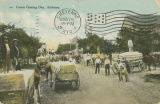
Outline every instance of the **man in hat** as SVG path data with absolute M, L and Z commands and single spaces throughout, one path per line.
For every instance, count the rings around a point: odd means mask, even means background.
M 105 69 L 105 73 L 106 75 L 110 75 L 110 61 L 106 56 L 105 62 L 104 60 Z
M 3 72 L 6 73 L 7 72 L 8 74 L 10 67 L 11 69 L 11 52 L 10 47 L 8 43 L 8 38 L 9 37 L 5 36 L 3 38 L 3 43 L 1 47 L 1 48 L 0 52 L 1 50 L 0 55 L 3 62 L 3 66 L 2 64 L 3 68 Z
M 99 73 L 100 72 L 100 68 L 101 60 L 99 56 L 98 56 L 95 61 L 96 68 L 95 73 L 96 75 L 97 71 Z
M 18 64 L 19 50 L 17 46 L 17 42 L 18 40 L 17 39 L 13 39 L 13 46 L 11 47 L 12 49 L 11 48 L 12 54 L 11 53 L 12 61 L 12 66 L 14 72 L 16 69 L 17 64 Z

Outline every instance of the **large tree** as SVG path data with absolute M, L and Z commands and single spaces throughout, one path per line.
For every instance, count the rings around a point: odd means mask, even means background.
M 36 56 L 38 49 L 39 48 L 41 47 L 41 42 L 40 42 L 38 37 L 30 36 L 21 28 L 17 28 L 13 25 L 10 25 L 0 24 L 0 31 L 2 34 L 2 36 L 0 36 L 0 44 L 2 44 L 3 36 L 7 36 L 9 40 L 9 44 L 13 44 L 13 39 L 18 39 L 18 45 L 20 52 L 20 57 L 22 57 L 23 59 L 24 56 L 28 58 L 33 58 L 33 60 Z
M 56 52 L 57 54 L 68 53 L 70 51 L 74 50 L 76 48 L 75 44 L 71 44 L 67 43 L 65 44 L 59 44 L 58 48 Z
M 86 52 L 93 53 L 97 53 L 97 47 L 99 47 L 101 52 L 104 53 L 105 51 L 105 42 L 104 38 L 100 37 L 97 35 L 88 34 L 87 37 L 88 38 L 80 39 L 78 40 L 79 48 L 83 48 L 84 49 L 84 53 L 88 53 Z
M 159 49 L 160 49 L 159 47 L 160 43 L 159 44 L 160 39 L 160 35 L 156 33 L 155 33 L 149 29 L 144 29 L 146 30 L 142 29 L 136 30 L 132 30 L 129 28 L 122 28 L 118 35 L 119 35 L 119 38 L 117 38 L 117 43 L 119 47 L 119 51 L 122 52 L 128 51 L 128 41 L 130 38 L 133 42 L 134 47 L 134 51 L 138 51 L 144 53 L 142 54 L 147 55 L 153 51 L 160 51 Z M 154 41 L 158 42 L 156 43 L 156 45 Z

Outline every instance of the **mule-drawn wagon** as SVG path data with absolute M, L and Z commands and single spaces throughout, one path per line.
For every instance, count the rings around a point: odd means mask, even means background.
M 138 69 L 140 71 L 144 70 L 143 55 L 142 53 L 136 52 L 123 52 L 125 53 L 117 54 L 112 54 L 112 64 L 111 69 L 112 69 L 114 73 L 116 73 L 116 69 L 117 61 L 119 60 L 123 63 L 125 63 L 125 61 L 129 64 L 130 70 L 131 73 L 132 71 Z
M 70 85 L 72 88 L 77 89 L 79 88 L 80 84 L 80 80 L 78 70 L 77 72 L 76 67 L 74 63 L 67 61 L 61 61 L 57 62 L 52 62 L 51 65 L 52 72 L 54 73 L 53 82 L 56 82 L 54 83 L 53 83 L 55 87 L 55 88 L 60 85 L 66 86 L 64 85 Z

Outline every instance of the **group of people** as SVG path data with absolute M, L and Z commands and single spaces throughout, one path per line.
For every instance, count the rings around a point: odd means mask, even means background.
M 126 83 L 127 82 L 129 81 L 128 72 L 130 73 L 130 67 L 129 62 L 125 59 L 121 60 L 123 61 L 119 60 L 118 59 L 117 64 L 115 68 L 117 69 L 119 81 L 123 81 L 123 72 L 124 74 Z M 110 66 L 110 60 L 107 58 L 106 57 L 104 63 L 105 71 L 105 75 L 110 75 L 110 68 L 111 64 Z M 96 65 L 95 70 L 95 74 L 99 73 L 100 71 L 100 66 L 102 62 L 100 58 L 101 57 L 97 57 L 95 60 L 95 67 Z
M 9 41 L 7 36 L 3 36 L 3 40 L 1 45 L 0 43 L 0 63 L 2 68 L 2 72 L 7 73 L 11 70 L 14 71 L 22 69 L 20 68 L 20 64 L 18 60 L 19 54 L 19 50 L 17 46 L 17 41 L 18 41 L 17 39 L 13 39 L 12 42 L 14 44 L 9 44 Z
M 99 56 L 95 59 L 95 67 L 96 65 L 95 74 L 96 74 L 100 72 L 100 66 L 102 62 Z M 104 62 L 105 68 L 105 73 L 106 75 L 110 75 L 110 61 L 107 57 Z

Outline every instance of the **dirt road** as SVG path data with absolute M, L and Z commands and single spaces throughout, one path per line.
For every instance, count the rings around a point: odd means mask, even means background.
M 88 67 L 81 65 L 77 65 L 77 68 L 80 75 L 81 84 L 79 90 L 74 91 L 69 89 L 65 90 L 59 90 L 55 92 L 42 80 L 41 87 L 42 98 L 41 99 L 42 104 L 158 104 L 159 101 L 160 103 L 160 84 L 144 83 L 142 76 L 147 73 L 149 72 L 138 73 L 135 73 L 131 75 L 130 76 L 130 82 L 119 82 L 118 79 L 117 75 L 110 74 L 112 75 L 108 76 L 104 76 L 104 69 L 101 69 L 101 70 L 100 74 L 94 74 L 94 69 L 90 67 Z

